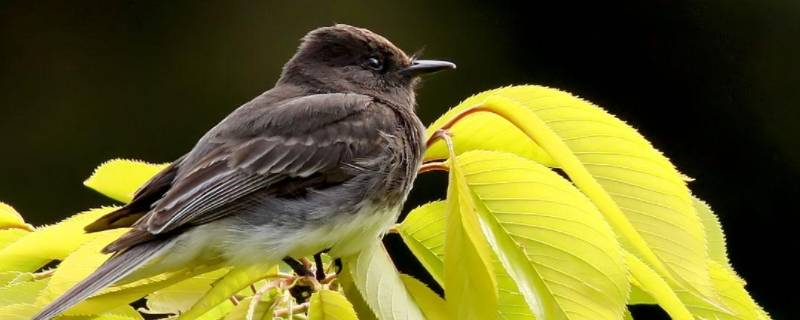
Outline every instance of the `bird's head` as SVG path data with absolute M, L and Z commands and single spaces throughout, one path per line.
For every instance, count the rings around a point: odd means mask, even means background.
M 454 64 L 446 61 L 422 60 L 409 56 L 385 38 L 366 29 L 340 24 L 319 28 L 308 33 L 303 39 L 298 51 L 284 67 L 279 83 L 286 83 L 303 86 L 318 92 L 349 92 L 363 94 L 392 100 L 396 102 L 413 104 L 414 92 L 419 76 L 441 70 L 455 68 Z

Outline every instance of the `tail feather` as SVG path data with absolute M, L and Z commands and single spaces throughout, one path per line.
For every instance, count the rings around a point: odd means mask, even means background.
M 58 298 L 49 304 L 34 317 L 33 320 L 44 320 L 52 318 L 80 302 L 86 299 L 98 291 L 114 283 L 128 275 L 139 267 L 152 259 L 171 241 L 168 240 L 164 241 L 151 241 L 137 245 L 115 255 L 108 260 L 93 273 L 86 278 L 75 285 Z

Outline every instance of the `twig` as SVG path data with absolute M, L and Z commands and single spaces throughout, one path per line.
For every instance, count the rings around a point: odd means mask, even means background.
M 429 162 L 422 164 L 418 172 L 420 173 L 424 173 L 432 171 L 449 171 L 449 169 L 448 165 L 444 162 L 434 161 L 436 162 Z
M 309 304 L 310 303 L 307 302 L 294 306 L 290 308 L 285 308 L 277 310 L 274 312 L 274 316 L 277 317 L 281 317 L 294 314 L 295 313 L 303 313 L 307 311 L 309 307 Z

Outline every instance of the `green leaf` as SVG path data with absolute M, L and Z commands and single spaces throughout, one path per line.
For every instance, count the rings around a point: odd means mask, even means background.
M 745 282 L 740 278 L 727 266 L 713 260 L 709 260 L 709 267 L 711 274 L 714 287 L 719 294 L 719 302 L 722 305 L 717 305 L 715 301 L 710 301 L 690 291 L 684 290 L 676 290 L 683 301 L 688 308 L 696 317 L 707 319 L 734 320 L 769 318 L 750 296 L 745 288 Z
M 138 188 L 160 171 L 165 168 L 169 164 L 152 164 L 136 160 L 114 159 L 105 162 L 95 169 L 94 173 L 86 180 L 84 181 L 84 185 L 98 192 L 118 201 L 125 203 L 130 202 Z
M 491 249 L 486 241 L 473 199 L 459 165 L 459 159 L 450 159 L 450 173 L 449 186 L 447 194 L 447 212 L 444 265 L 444 282 L 445 296 L 447 303 L 448 313 L 459 319 L 489 319 L 497 317 L 497 285 L 491 261 Z
M 377 320 L 378 318 L 359 291 L 350 275 L 350 272 L 342 271 L 337 277 L 337 281 L 341 287 L 343 293 L 353 306 L 359 320 Z
M 627 273 L 621 248 L 612 231 L 594 205 L 566 180 L 538 163 L 507 153 L 476 151 L 462 154 L 458 160 L 477 209 L 480 214 L 489 242 L 511 278 L 515 281 L 530 308 L 538 318 L 607 319 L 622 317 L 629 292 Z
M 445 233 L 446 201 L 436 201 L 424 205 L 410 212 L 398 228 L 399 233 L 412 252 L 422 263 L 426 269 L 440 285 L 443 285 L 443 268 Z M 498 296 L 498 314 L 501 319 L 512 320 L 517 319 L 521 320 L 530 319 L 534 317 L 516 283 L 508 274 L 494 253 L 492 251 L 492 264 L 497 282 Z
M 623 319 L 626 320 L 634 320 L 632 315 L 628 309 L 626 309 L 624 315 Z
M 10 206 L 0 201 L 0 229 L 19 229 L 31 231 L 33 228 L 31 225 L 27 224 L 19 213 Z
M 29 320 L 39 311 L 41 307 L 34 304 L 14 304 L 10 305 L 0 305 L 0 319 L 7 320 Z
M 448 204 L 444 201 L 434 201 L 421 206 L 412 210 L 398 227 L 399 234 L 412 252 L 425 268 L 441 286 L 443 283 L 443 269 L 446 217 L 445 212 Z
M 32 272 L 40 268 L 49 262 L 56 259 L 63 259 L 69 254 L 87 241 L 96 238 L 98 233 L 88 234 L 84 232 L 83 227 L 116 208 L 107 206 L 105 208 L 93 209 L 73 216 L 55 225 L 38 228 L 33 232 L 27 234 L 0 250 L 0 271 L 19 271 Z
M 38 297 L 37 304 L 44 305 L 56 299 L 69 289 L 95 271 L 110 255 L 100 253 L 101 249 L 109 243 L 127 231 L 124 229 L 115 229 L 96 233 L 94 238 L 82 245 L 76 250 L 68 255 L 59 265 L 51 277 L 47 286 Z M 65 314 L 70 314 L 68 310 Z
M 448 112 L 428 128 L 428 134 L 432 133 L 469 108 L 478 107 L 480 111 L 464 118 L 451 128 L 457 150 L 467 151 L 473 142 L 482 140 L 481 149 L 510 151 L 548 165 L 562 168 L 578 188 L 588 196 L 604 215 L 625 246 L 665 278 L 709 297 L 715 297 L 706 263 L 705 237 L 702 225 L 694 209 L 689 191 L 681 175 L 668 160 L 634 129 L 597 106 L 561 91 L 540 86 L 517 86 L 488 91 L 469 98 Z M 518 151 L 522 145 L 531 146 L 519 138 L 518 131 L 522 132 L 548 155 L 551 159 Z M 426 159 L 441 158 L 441 143 L 436 143 L 429 149 Z M 508 121 L 489 120 L 484 110 L 501 116 Z M 494 143 L 490 137 L 503 137 L 513 135 L 518 137 Z
M 126 305 L 122 305 L 117 307 L 113 309 L 100 314 L 72 315 L 68 316 L 62 315 L 56 319 L 63 320 L 131 320 L 143 320 L 142 316 L 135 310 L 130 306 Z
M 4 230 L 0 230 L 0 250 L 1 250 L 29 233 L 29 231 L 21 229 L 6 229 Z
M 672 289 L 663 278 L 635 256 L 625 251 L 625 257 L 631 276 L 632 283 L 655 299 L 661 307 L 669 314 L 672 319 L 680 320 L 685 319 L 693 319 L 692 315 L 687 308 Z
M 225 316 L 225 320 L 243 320 L 247 319 L 260 320 L 273 320 L 273 315 L 274 303 L 279 296 L 277 290 L 274 289 L 261 296 L 261 300 L 257 301 L 255 306 L 252 307 L 254 296 L 248 296 L 243 299 Z M 251 307 L 253 308 L 252 317 L 248 318 Z
M 308 320 L 345 320 L 349 319 L 358 320 L 355 311 L 350 303 L 341 293 L 326 289 L 322 289 L 312 294 L 310 301 L 310 305 L 308 315 Z
M 0 272 L 0 287 L 11 285 L 21 282 L 31 281 L 35 278 L 32 273 L 24 272 L 8 271 Z
M 445 320 L 449 319 L 447 312 L 446 302 L 423 283 L 411 276 L 403 274 L 401 274 L 401 279 L 405 285 L 406 289 L 420 308 L 428 320 Z
M 263 278 L 273 275 L 277 272 L 277 266 L 262 265 L 238 266 L 233 268 L 224 276 L 213 283 L 212 288 L 205 293 L 188 311 L 180 316 L 180 319 L 193 319 L 201 316 L 227 300 L 234 294 L 253 283 Z
M 0 287 L 0 306 L 16 304 L 27 304 L 34 303 L 41 290 L 46 287 L 49 279 L 44 279 L 40 280 L 24 281 Z
M 207 311 L 201 316 L 193 319 L 194 320 L 217 320 L 222 319 L 232 312 L 236 306 L 229 300 L 226 300 L 221 303 Z M 271 320 L 270 318 L 266 320 Z
M 142 312 L 153 314 L 180 314 L 190 309 L 204 294 L 210 290 L 213 282 L 226 274 L 229 270 L 222 269 L 192 277 L 185 278 L 179 281 L 169 281 L 173 283 L 164 285 L 157 283 L 149 284 L 144 287 L 160 286 L 162 289 L 151 290 L 147 297 L 146 305 L 147 309 Z M 181 275 L 188 275 L 193 272 L 184 272 L 173 277 L 179 280 Z M 113 294 L 119 294 L 115 292 Z
M 719 263 L 732 269 L 727 253 L 725 237 L 719 219 L 713 212 L 708 204 L 698 198 L 693 197 L 693 202 L 696 210 L 703 224 L 707 239 L 707 245 L 710 258 Z
M 358 301 L 358 295 L 367 304 L 377 319 L 385 320 L 398 319 L 424 319 L 423 314 L 406 289 L 400 278 L 400 275 L 382 244 L 376 241 L 376 243 L 363 250 L 355 256 L 343 258 L 344 268 L 340 276 L 346 280 L 342 282 L 345 292 L 350 292 L 349 297 L 354 296 L 352 292 L 357 290 L 358 294 L 354 300 Z M 359 316 L 364 320 L 363 312 L 359 311 Z
M 126 305 L 135 301 L 153 292 L 181 281 L 192 276 L 194 274 L 185 270 L 144 279 L 118 286 L 107 288 L 96 295 L 76 305 L 67 312 L 70 314 L 95 314 L 102 313 L 117 306 Z
M 137 312 L 130 306 L 120 306 L 113 310 L 100 314 L 79 315 L 71 316 L 60 316 L 55 319 L 62 320 L 143 320 L 142 315 Z

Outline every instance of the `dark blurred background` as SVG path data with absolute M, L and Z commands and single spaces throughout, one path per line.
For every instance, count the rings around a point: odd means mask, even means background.
M 508 84 L 542 84 L 567 90 L 597 103 L 639 129 L 684 172 L 695 179 L 691 189 L 712 205 L 724 224 L 734 267 L 748 281 L 751 294 L 777 319 L 797 318 L 798 293 L 793 255 L 798 248 L 793 222 L 800 190 L 796 182 L 800 173 L 800 68 L 800 1 L 694 1 L 490 2 L 404 0 L 383 3 L 362 1 L 190 2 L 152 2 L 0 1 L 0 127 L 3 143 L 0 149 L 0 200 L 11 204 L 35 224 L 52 223 L 72 213 L 111 202 L 80 185 L 96 165 L 110 158 L 122 157 L 167 163 L 188 150 L 203 133 L 233 109 L 273 85 L 284 62 L 292 55 L 301 36 L 311 29 L 337 22 L 366 27 L 386 36 L 409 52 L 425 47 L 424 56 L 456 61 L 460 69 L 429 78 L 419 96 L 420 112 L 425 124 L 472 93 Z M 440 197 L 444 179 L 435 175 L 421 178 L 408 207 Z M 657 308 L 636 308 L 635 316 L 660 318 Z M 390 236 L 394 250 L 403 251 Z M 413 271 L 413 263 L 401 267 Z

